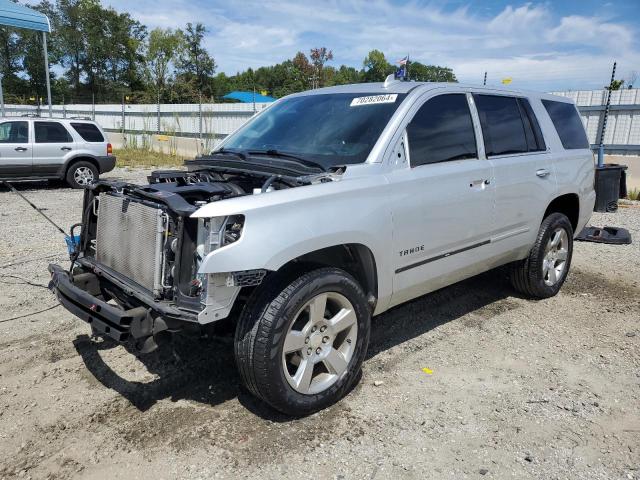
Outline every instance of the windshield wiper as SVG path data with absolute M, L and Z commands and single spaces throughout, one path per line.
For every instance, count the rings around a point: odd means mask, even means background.
M 212 154 L 216 154 L 231 155 L 235 156 L 243 160 L 247 160 L 247 152 L 235 150 L 230 150 L 223 147 L 216 151 L 213 151 Z
M 279 151 L 275 149 L 270 149 L 266 150 L 251 150 L 247 152 L 250 155 L 263 155 L 291 159 L 296 161 L 304 165 L 314 168 L 318 168 L 325 172 L 326 169 L 322 164 L 291 154 Z

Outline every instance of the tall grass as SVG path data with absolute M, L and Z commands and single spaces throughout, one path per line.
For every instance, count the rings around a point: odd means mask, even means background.
M 138 167 L 142 168 L 159 167 L 179 167 L 183 166 L 185 158 L 177 154 L 169 154 L 162 152 L 155 152 L 149 149 L 126 148 L 113 151 L 117 158 L 117 167 Z
M 630 200 L 639 200 L 640 202 L 640 189 L 636 188 L 633 188 L 627 192 L 627 198 Z

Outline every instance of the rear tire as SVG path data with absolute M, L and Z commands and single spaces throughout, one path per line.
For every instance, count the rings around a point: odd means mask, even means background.
M 542 299 L 555 296 L 563 285 L 569 270 L 572 256 L 573 244 L 573 230 L 570 220 L 562 213 L 552 213 L 544 219 L 540 227 L 536 241 L 530 252 L 528 257 L 511 265 L 510 279 L 513 286 L 516 290 L 530 297 Z
M 365 293 L 353 277 L 338 268 L 321 268 L 301 275 L 293 280 L 277 273 L 255 292 L 242 312 L 236 330 L 234 342 L 236 361 L 243 383 L 252 393 L 283 413 L 295 416 L 307 415 L 335 403 L 347 393 L 358 379 L 368 345 L 371 313 Z
M 95 165 L 87 161 L 79 161 L 72 164 L 68 169 L 66 175 L 66 181 L 71 188 L 80 189 L 85 187 L 98 180 L 99 176 L 99 172 Z

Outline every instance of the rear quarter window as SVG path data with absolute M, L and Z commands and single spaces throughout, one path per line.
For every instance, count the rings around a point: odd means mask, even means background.
M 590 147 L 581 119 L 575 106 L 571 103 L 547 100 L 541 100 L 549 115 L 560 138 L 562 144 L 565 149 L 586 149 Z
M 103 142 L 105 141 L 104 137 L 98 128 L 94 124 L 84 123 L 71 123 L 71 125 L 76 132 L 87 142 Z

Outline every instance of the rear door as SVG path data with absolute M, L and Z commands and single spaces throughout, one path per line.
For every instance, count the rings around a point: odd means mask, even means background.
M 29 122 L 24 120 L 12 120 L 0 122 L 0 177 L 7 178 L 28 177 L 32 172 L 32 145 L 30 141 L 29 130 Z
M 36 120 L 34 123 L 34 135 L 35 139 L 33 153 L 33 171 L 35 175 L 42 175 L 46 176 L 58 174 L 64 163 L 65 159 L 72 154 L 76 146 L 71 134 L 61 122 L 53 121 L 42 121 Z
M 421 105 L 406 128 L 410 165 L 395 169 L 389 177 L 392 194 L 393 238 L 394 291 L 391 304 L 398 304 L 483 270 L 483 264 L 488 256 L 488 244 L 492 227 L 494 193 L 491 181 L 491 163 L 479 155 L 479 146 L 469 104 L 470 96 L 462 92 L 439 95 L 431 98 Z
M 530 103 L 526 98 L 506 95 L 482 94 L 473 94 L 481 125 L 486 155 L 493 167 L 495 192 L 495 229 L 492 245 L 495 254 L 513 255 L 518 256 L 531 246 L 538 231 L 542 215 L 550 201 L 554 198 L 557 187 L 551 156 Z

